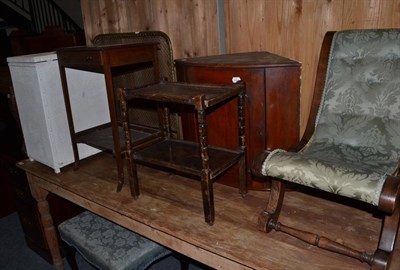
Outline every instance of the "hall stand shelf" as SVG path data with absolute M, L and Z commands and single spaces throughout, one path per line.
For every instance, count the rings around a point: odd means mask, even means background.
M 156 83 L 141 88 L 131 89 L 118 88 L 120 97 L 122 126 L 125 132 L 126 150 L 125 157 L 129 172 L 135 188 L 132 193 L 139 197 L 139 187 L 137 173 L 136 162 L 162 169 L 171 170 L 189 177 L 201 180 L 201 186 L 205 221 L 212 226 L 214 222 L 214 211 L 213 180 L 237 163 L 239 167 L 239 188 L 242 196 L 247 193 L 246 172 L 244 99 L 245 87 L 243 81 L 232 85 L 189 84 L 185 83 L 167 82 Z M 129 101 L 135 99 L 155 101 L 159 105 L 160 119 L 160 126 L 163 133 L 163 139 L 153 144 L 133 150 L 131 146 L 131 132 L 129 132 L 128 106 Z M 230 149 L 208 145 L 206 115 L 207 111 L 211 108 L 218 110 L 221 104 L 235 98 L 238 102 L 238 116 L 232 116 L 238 118 L 238 131 L 239 149 Z M 172 139 L 170 128 L 169 107 L 176 104 L 193 107 L 196 112 L 197 129 L 199 136 L 198 142 Z

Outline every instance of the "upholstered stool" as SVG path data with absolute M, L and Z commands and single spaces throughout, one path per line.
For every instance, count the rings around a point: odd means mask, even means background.
M 160 258 L 170 255 L 173 252 L 154 242 L 90 212 L 86 211 L 66 221 L 65 221 L 58 226 L 61 239 L 65 242 L 65 247 L 66 257 L 72 269 L 77 269 L 77 265 L 75 259 L 75 252 L 77 251 L 91 264 L 100 269 L 116 269 L 120 270 L 131 269 L 140 270 L 145 269 Z

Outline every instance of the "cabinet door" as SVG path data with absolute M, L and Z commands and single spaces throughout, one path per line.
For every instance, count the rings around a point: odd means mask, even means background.
M 285 67 L 281 67 L 267 68 L 265 71 L 265 99 L 265 118 L 266 116 L 265 125 L 265 135 L 266 133 L 265 149 L 271 151 L 278 148 L 289 150 L 297 146 L 299 141 L 300 125 L 300 66 L 287 66 Z
M 265 132 L 266 128 L 265 123 L 265 86 L 264 81 L 265 77 L 265 73 L 264 69 L 215 68 L 177 65 L 178 80 L 193 83 L 232 84 L 232 78 L 239 78 L 245 82 L 246 86 L 246 133 L 245 131 L 247 150 L 247 160 L 248 182 L 249 188 L 254 188 L 259 189 L 264 188 L 263 184 L 253 181 L 250 172 L 250 166 L 256 154 L 267 148 L 266 147 Z M 238 124 L 237 100 L 235 99 L 228 102 L 222 106 L 214 109 L 207 113 L 207 128 L 209 144 L 230 148 L 236 148 L 239 146 L 238 139 L 238 133 L 237 122 Z M 196 128 L 193 115 L 189 113 L 182 116 L 183 133 L 185 139 L 193 140 L 197 140 Z M 237 172 L 237 168 L 235 167 L 221 177 L 218 182 L 236 187 L 238 186 Z

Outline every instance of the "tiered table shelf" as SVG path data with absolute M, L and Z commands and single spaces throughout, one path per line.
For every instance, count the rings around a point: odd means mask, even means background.
M 164 113 L 160 116 L 164 136 L 162 140 L 143 148 L 133 151 L 127 148 L 126 158 L 130 168 L 133 184 L 137 189 L 132 192 L 138 196 L 139 192 L 135 161 L 159 168 L 173 171 L 196 178 L 201 178 L 205 221 L 211 225 L 214 221 L 213 180 L 238 162 L 240 170 L 239 185 L 242 194 L 247 193 L 245 168 L 246 164 L 244 132 L 245 128 L 244 105 L 244 94 L 245 88 L 243 82 L 228 86 L 224 85 L 191 84 L 171 82 L 162 82 L 141 88 L 131 89 L 119 89 L 122 110 L 121 117 L 125 131 L 126 145 L 132 145 L 132 139 L 131 134 L 128 130 L 129 124 L 127 102 L 134 99 L 150 100 L 156 102 L 160 105 L 159 111 Z M 230 149 L 212 146 L 208 146 L 207 135 L 206 112 L 212 107 L 218 110 L 218 105 L 233 98 L 238 98 L 238 115 L 232 116 L 238 118 L 238 131 L 239 149 Z M 195 142 L 172 139 L 170 131 L 169 106 L 176 104 L 193 107 L 197 115 L 197 128 L 199 141 Z

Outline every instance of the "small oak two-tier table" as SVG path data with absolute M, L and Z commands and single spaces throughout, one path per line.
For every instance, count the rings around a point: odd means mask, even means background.
M 246 185 L 245 131 L 244 100 L 245 86 L 242 82 L 232 85 L 193 84 L 170 82 L 161 82 L 136 89 L 119 89 L 121 104 L 122 125 L 124 129 L 127 148 L 126 158 L 134 188 L 134 194 L 139 195 L 139 188 L 135 161 L 149 165 L 153 165 L 159 168 L 171 170 L 195 178 L 200 178 L 201 184 L 205 221 L 212 226 L 214 219 L 214 209 L 213 180 L 237 163 L 239 167 L 239 186 L 242 196 L 247 192 Z M 163 139 L 135 151 L 131 151 L 131 133 L 129 129 L 128 108 L 126 101 L 137 99 L 156 101 L 160 106 L 160 126 L 163 131 Z M 208 145 L 206 112 L 213 108 L 218 110 L 218 106 L 237 97 L 238 114 L 230 116 L 237 120 L 238 132 L 230 135 L 238 139 L 239 147 L 235 150 Z M 197 131 L 199 136 L 198 142 L 179 140 L 173 139 L 171 135 L 169 115 L 169 106 L 176 104 L 193 108 L 196 112 Z
M 69 128 L 71 137 L 74 156 L 75 166 L 77 168 L 79 164 L 79 154 L 77 144 L 82 143 L 104 150 L 109 150 L 114 153 L 118 171 L 118 182 L 117 191 L 120 191 L 124 182 L 124 174 L 121 153 L 124 150 L 120 143 L 122 136 L 118 124 L 118 120 L 113 82 L 113 74 L 121 71 L 132 70 L 138 70 L 149 67 L 151 64 L 153 68 L 155 81 L 159 81 L 159 69 L 157 49 L 159 44 L 154 42 L 152 43 L 94 46 L 82 46 L 62 48 L 57 50 L 58 60 Z M 100 125 L 76 132 L 73 117 L 66 73 L 66 68 L 95 72 L 104 74 L 110 118 L 110 123 Z M 136 145 L 159 136 L 159 131 L 141 127 L 137 127 L 133 135 L 133 140 Z

